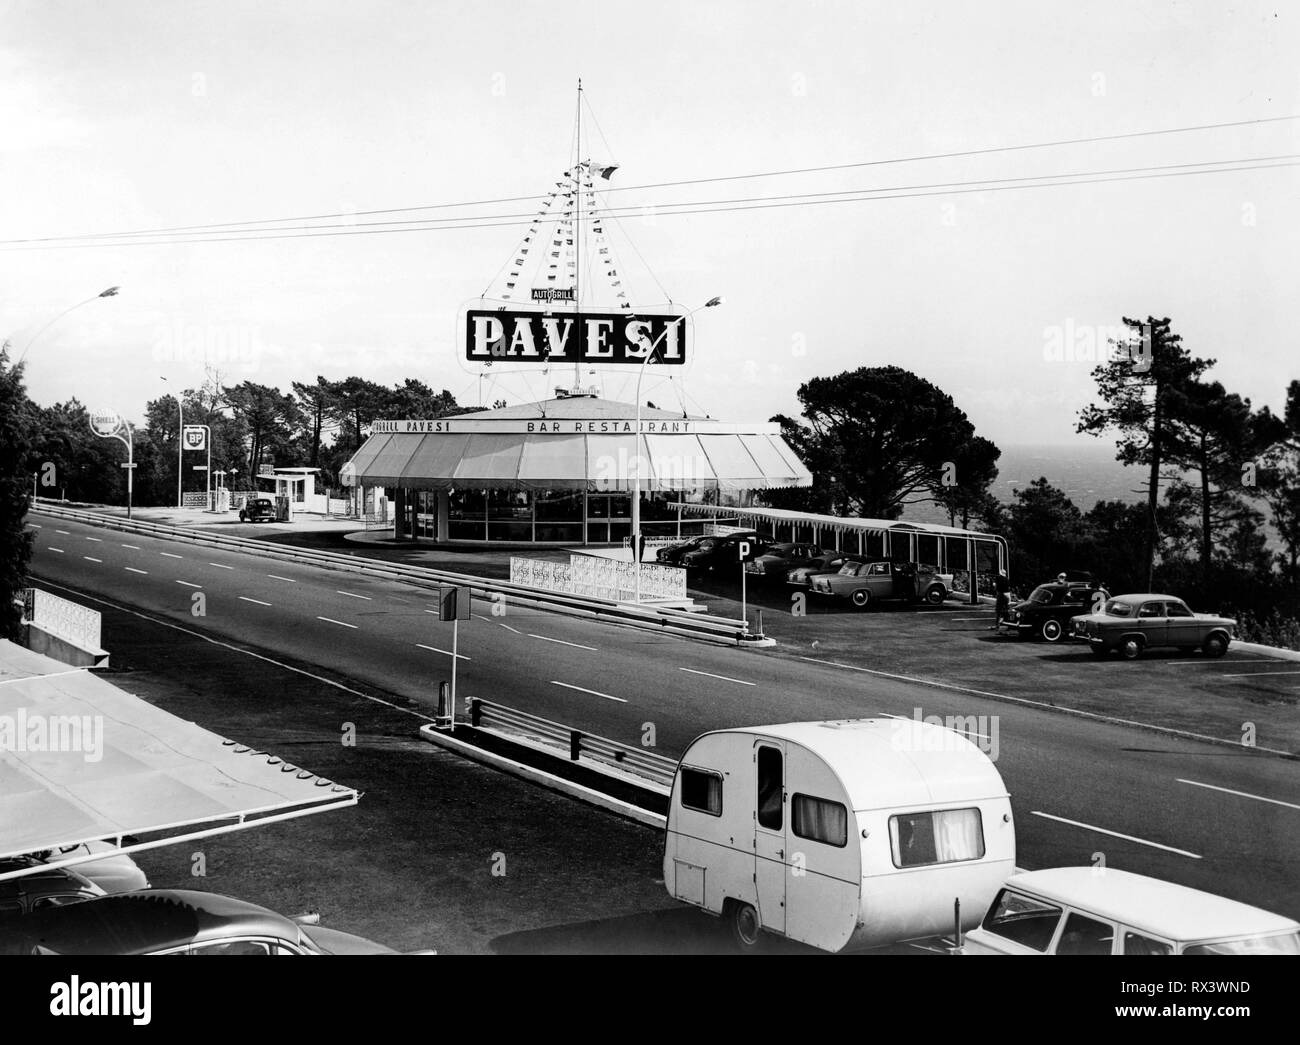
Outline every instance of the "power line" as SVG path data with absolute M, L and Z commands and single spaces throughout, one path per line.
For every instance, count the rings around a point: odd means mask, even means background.
M 609 193 L 825 172 L 876 166 L 983 155 L 1224 129 L 1263 125 L 1300 120 L 1300 113 L 1269 118 L 1198 125 L 966 150 L 803 168 L 750 173 L 628 186 L 610 186 L 602 191 Z M 0 245 L 65 242 L 203 231 L 236 230 L 248 226 L 324 220 L 331 218 L 352 218 L 440 209 L 455 209 L 509 203 L 538 201 L 546 198 L 546 194 L 456 202 L 275 218 L 195 225 L 165 227 L 117 232 L 6 240 L 0 240 Z
M 1135 168 L 1079 174 L 1043 175 L 1027 179 L 986 179 L 973 182 L 936 183 L 943 187 L 935 189 L 933 185 L 900 186 L 889 189 L 846 190 L 841 193 L 742 198 L 667 205 L 653 209 L 657 217 L 661 217 L 845 203 L 1093 184 L 1161 178 L 1274 169 L 1300 165 L 1289 158 L 1300 154 L 1288 154 L 1284 156 L 1208 162 L 1204 164 L 1168 166 L 1183 168 L 1194 166 L 1201 169 Z M 97 241 L 27 245 L 25 241 L 0 242 L 1 250 L 82 249 L 92 247 L 152 246 L 194 243 L 236 242 L 412 232 L 427 232 L 522 226 L 530 222 L 513 220 L 485 220 L 453 225 L 431 225 L 424 223 L 380 223 L 380 228 L 345 226 L 333 232 L 330 226 L 304 226 L 299 230 L 236 230 L 233 235 L 198 235 L 167 239 L 114 242 Z M 618 208 L 633 212 L 649 209 L 639 206 Z M 1284 159 L 1289 162 L 1252 162 L 1256 160 Z M 1156 171 L 1136 174 L 1132 171 Z

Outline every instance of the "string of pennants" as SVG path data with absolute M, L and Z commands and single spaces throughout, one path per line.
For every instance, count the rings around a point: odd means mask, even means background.
M 509 269 L 502 300 L 512 300 L 535 246 L 542 241 L 541 230 L 554 222 L 548 250 L 539 255 L 539 262 L 545 263 L 545 286 L 558 291 L 563 290 L 577 296 L 579 233 L 576 222 L 579 203 L 585 202 L 584 215 L 590 221 L 595 253 L 589 253 L 589 265 L 594 261 L 608 281 L 620 309 L 631 309 L 631 304 L 615 261 L 611 243 L 604 230 L 604 221 L 596 197 L 594 181 L 596 177 L 609 178 L 617 166 L 596 164 L 588 159 L 564 172 L 564 180 L 555 182 L 555 190 L 549 192 L 532 220 Z M 558 215 L 553 211 L 558 201 L 563 203 Z

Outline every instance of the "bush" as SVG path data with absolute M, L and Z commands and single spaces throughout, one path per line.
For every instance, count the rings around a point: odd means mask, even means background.
M 1266 617 L 1261 618 L 1249 611 L 1242 613 L 1239 619 L 1239 636 L 1241 640 L 1291 650 L 1300 650 L 1300 620 L 1278 614 L 1270 614 Z

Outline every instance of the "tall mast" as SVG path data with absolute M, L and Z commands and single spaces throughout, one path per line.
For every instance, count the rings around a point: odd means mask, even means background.
M 577 94 L 576 141 L 576 151 L 574 171 L 575 187 L 575 223 L 574 227 L 575 263 L 575 285 L 574 289 L 575 309 L 575 325 L 579 327 L 577 345 L 582 346 L 581 311 L 581 295 L 580 291 L 582 242 L 581 200 L 582 188 L 581 165 L 581 121 L 582 85 L 579 77 Z M 581 350 L 574 362 L 575 370 L 573 393 L 577 393 L 581 386 L 580 362 Z

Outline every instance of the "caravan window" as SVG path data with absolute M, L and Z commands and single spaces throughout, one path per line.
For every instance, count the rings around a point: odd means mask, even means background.
M 683 807 L 707 813 L 719 817 L 722 810 L 722 780 L 719 774 L 683 767 L 680 776 L 681 783 L 680 802 Z
M 757 754 L 757 821 L 761 827 L 771 830 L 780 830 L 783 825 L 783 758 L 780 749 L 760 745 Z
M 896 867 L 903 868 L 983 858 L 985 850 L 980 813 L 977 808 L 901 814 L 891 817 L 889 822 L 893 861 Z
M 796 836 L 843 848 L 847 843 L 847 810 L 844 805 L 828 800 L 795 793 L 792 800 L 792 829 Z

